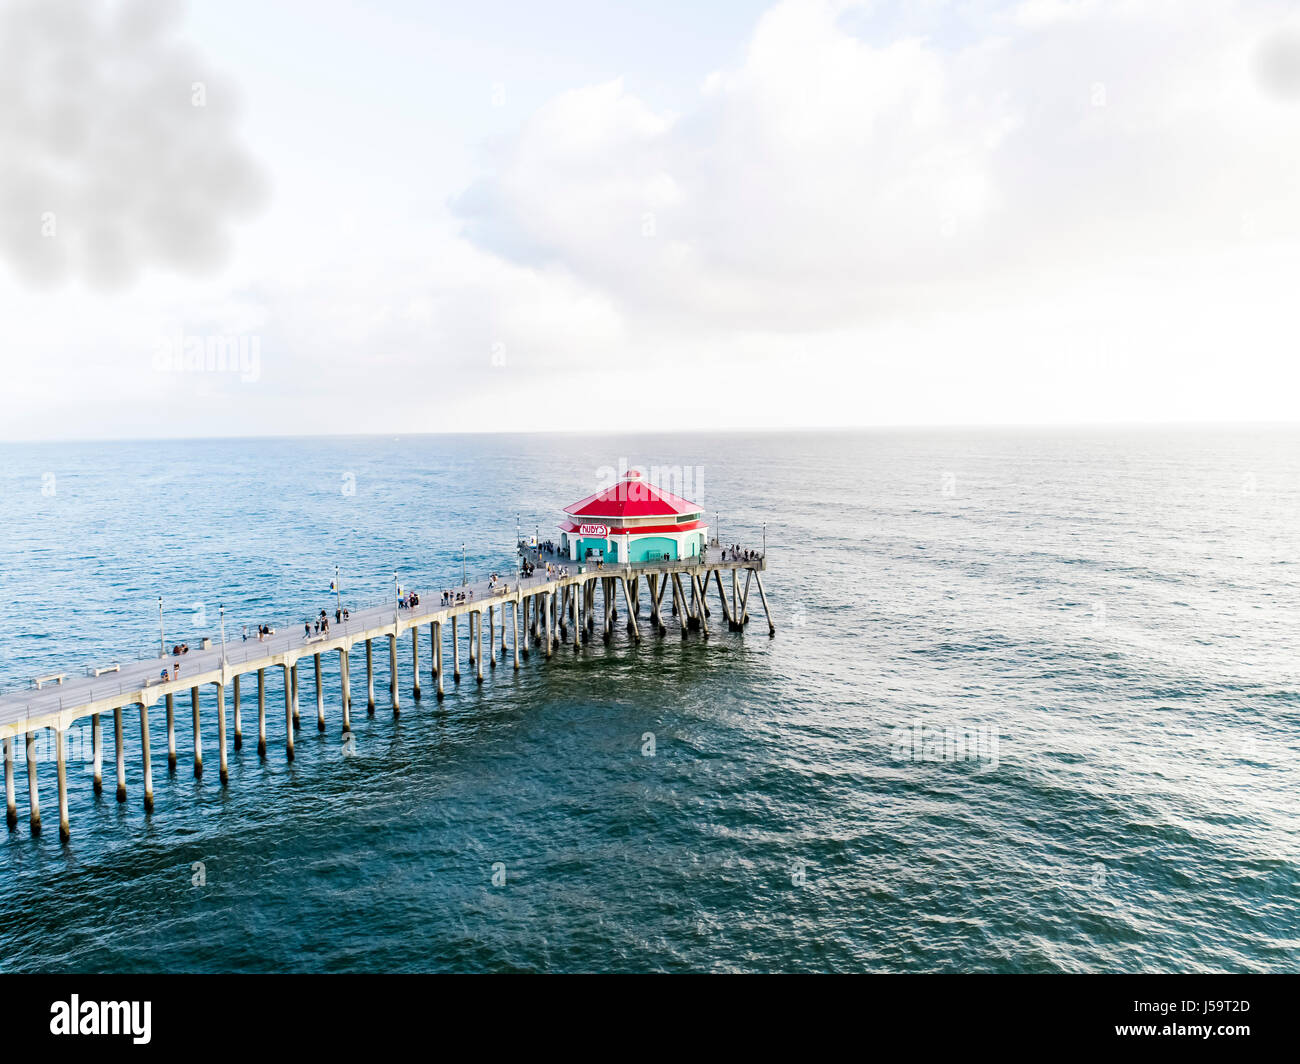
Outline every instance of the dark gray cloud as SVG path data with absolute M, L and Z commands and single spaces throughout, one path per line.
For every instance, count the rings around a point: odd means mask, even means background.
M 123 287 L 150 268 L 199 273 L 221 264 L 228 250 L 231 222 L 254 212 L 266 197 L 266 178 L 237 136 L 234 88 L 179 36 L 179 6 L 171 0 L 0 0 L 0 257 L 26 282 L 44 286 L 79 277 L 98 289 Z
M 1255 55 L 1255 72 L 1260 85 L 1273 96 L 1283 100 L 1300 101 L 1300 30 L 1288 29 L 1276 31 L 1262 42 Z

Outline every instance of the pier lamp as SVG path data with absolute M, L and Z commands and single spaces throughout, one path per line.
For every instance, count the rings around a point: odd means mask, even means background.
M 466 547 L 465 543 L 462 543 L 462 586 L 467 586 L 466 554 Z
M 224 606 L 222 603 L 219 607 L 222 654 L 221 658 L 223 675 L 222 682 L 225 683 L 226 653 L 226 644 L 224 622 Z
M 158 597 L 158 605 L 160 629 L 160 656 L 166 657 L 165 633 L 163 623 L 163 601 L 161 596 Z
M 395 611 L 394 615 L 396 624 L 399 618 L 400 600 L 400 585 L 398 582 L 398 574 L 395 570 L 394 575 L 394 581 L 395 597 L 394 601 Z
M 336 607 L 341 615 L 341 590 L 339 580 L 339 567 L 336 563 L 336 573 L 334 585 L 336 593 Z
M 766 547 L 766 521 L 762 525 L 762 552 L 765 559 Z
M 715 541 L 720 548 L 721 546 L 720 519 L 720 513 L 715 511 Z

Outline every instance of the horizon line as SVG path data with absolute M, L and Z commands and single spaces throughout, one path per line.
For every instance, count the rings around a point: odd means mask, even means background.
M 274 440 L 367 439 L 387 437 L 580 436 L 687 436 L 751 434 L 771 435 L 933 431 L 965 432 L 1202 429 L 1300 429 L 1300 418 L 1288 421 L 1275 420 L 1129 421 L 942 423 L 910 422 L 830 426 L 722 426 L 705 429 L 541 429 L 505 431 L 495 429 L 450 431 L 409 430 L 320 433 L 287 432 L 279 433 L 176 436 L 144 436 L 28 437 L 0 438 L 0 446 L 24 444 L 204 442 Z

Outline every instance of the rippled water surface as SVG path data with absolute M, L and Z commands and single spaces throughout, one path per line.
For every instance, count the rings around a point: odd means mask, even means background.
M 271 751 L 263 764 L 252 742 L 232 754 L 230 787 L 218 785 L 212 695 L 203 712 L 208 774 L 192 777 L 188 699 L 178 704 L 179 771 L 155 754 L 156 811 L 143 814 L 138 759 L 128 762 L 129 802 L 113 799 L 111 741 L 105 794 L 96 798 L 84 764 L 71 775 L 72 842 L 57 839 L 53 764 L 39 768 L 47 831 L 34 840 L 27 829 L 25 773 L 18 772 L 19 825 L 0 844 L 0 967 L 7 970 L 1294 970 L 1300 962 L 1300 432 L 1221 430 L 646 436 L 524 436 L 0 445 L 0 687 L 21 688 L 36 674 L 151 653 L 157 639 L 157 595 L 165 597 L 169 640 L 217 636 L 217 605 L 225 603 L 229 632 L 264 619 L 292 623 L 325 605 L 336 562 L 352 600 L 383 597 L 394 569 L 417 588 L 457 583 L 464 541 L 471 571 L 509 570 L 516 519 L 547 536 L 561 507 L 594 490 L 601 465 L 692 466 L 699 501 L 721 516 L 722 539 L 758 543 L 766 521 L 775 639 L 757 616 L 744 636 L 726 632 L 715 600 L 712 638 L 616 639 L 465 680 L 445 698 L 365 715 L 363 655 L 352 653 L 356 757 L 341 756 L 336 662 L 325 671 L 328 731 L 318 735 L 310 670 L 305 670 L 296 761 L 285 764 L 282 712 L 268 712 Z M 975 733 L 983 742 L 966 760 L 930 740 Z M 154 750 L 166 749 L 162 713 L 153 714 Z M 922 734 L 923 761 L 899 737 Z M 382 691 L 388 654 L 375 655 Z

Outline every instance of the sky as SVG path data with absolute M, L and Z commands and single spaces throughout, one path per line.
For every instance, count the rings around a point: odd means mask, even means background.
M 492 3 L 302 0 L 0 0 L 0 439 L 132 438 L 333 433 L 769 429 L 864 426 L 1294 421 L 1300 387 L 1294 308 L 1300 241 L 1300 15 L 1289 3 L 1178 0 L 1040 0 L 888 3 L 821 0 Z

